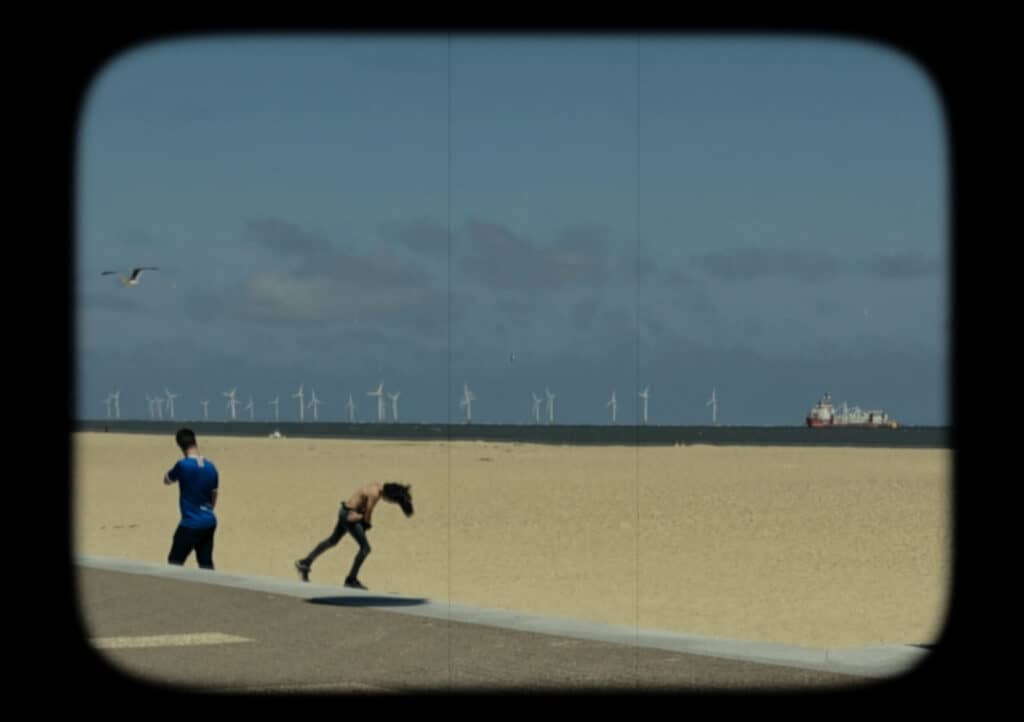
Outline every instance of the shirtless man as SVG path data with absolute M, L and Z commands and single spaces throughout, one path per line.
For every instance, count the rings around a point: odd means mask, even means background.
M 347 532 L 351 533 L 360 546 L 350 571 L 344 582 L 345 587 L 367 589 L 357 578 L 360 568 L 371 550 L 365 534 L 372 526 L 373 512 L 378 502 L 382 499 L 399 505 L 407 517 L 413 516 L 413 508 L 409 485 L 390 482 L 383 483 L 372 483 L 360 488 L 341 504 L 336 525 L 331 535 L 322 541 L 304 558 L 296 561 L 295 565 L 303 581 L 309 581 L 309 574 L 313 561 L 326 550 L 335 546 Z

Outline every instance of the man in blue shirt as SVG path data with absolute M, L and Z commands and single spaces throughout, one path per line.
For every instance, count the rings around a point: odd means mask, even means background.
M 175 439 L 185 458 L 177 462 L 166 474 L 163 481 L 167 485 L 177 482 L 180 490 L 179 501 L 181 520 L 175 532 L 168 560 L 170 564 L 183 565 L 190 553 L 195 550 L 199 568 L 213 569 L 212 551 L 214 535 L 217 523 L 213 510 L 217 500 L 219 478 L 217 470 L 212 462 L 200 455 L 195 435 L 191 429 L 183 428 L 178 430 Z

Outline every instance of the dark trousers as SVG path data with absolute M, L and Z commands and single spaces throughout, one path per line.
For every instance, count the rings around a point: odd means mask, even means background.
M 216 526 L 203 529 L 188 528 L 179 525 L 174 534 L 171 549 L 168 558 L 168 564 L 183 565 L 191 552 L 195 551 L 199 568 L 214 570 L 212 555 L 214 538 Z
M 339 542 L 346 532 L 350 533 L 360 546 L 346 580 L 355 580 L 364 561 L 371 552 L 371 548 L 367 540 L 363 526 L 361 522 L 347 522 L 348 509 L 342 506 L 335 528 L 329 537 L 320 542 L 306 558 L 301 560 L 311 567 L 313 561 L 322 553 L 335 546 Z

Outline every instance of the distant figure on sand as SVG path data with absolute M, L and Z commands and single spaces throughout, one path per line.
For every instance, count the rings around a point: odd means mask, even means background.
M 182 566 L 190 553 L 195 550 L 199 568 L 214 570 L 212 554 L 217 521 L 213 511 L 218 497 L 219 475 L 214 463 L 200 455 L 194 431 L 182 427 L 176 434 L 175 439 L 185 458 L 178 461 L 164 476 L 164 484 L 169 485 L 177 482 L 179 486 L 179 501 L 181 520 L 173 537 L 168 563 Z
M 358 572 L 371 550 L 365 534 L 372 526 L 371 521 L 376 504 L 382 499 L 399 505 L 406 516 L 410 518 L 413 514 L 413 507 L 409 485 L 392 482 L 383 483 L 372 483 L 361 488 L 341 504 L 336 525 L 330 536 L 322 541 L 304 558 L 296 561 L 295 565 L 303 581 L 308 582 L 312 563 L 321 554 L 338 543 L 347 531 L 356 539 L 360 547 L 344 584 L 347 588 L 367 589 L 358 579 Z

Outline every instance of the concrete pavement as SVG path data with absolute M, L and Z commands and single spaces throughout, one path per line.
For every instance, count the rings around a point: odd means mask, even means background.
M 128 675 L 169 685 L 252 693 L 315 692 L 375 693 L 489 690 L 637 690 L 848 689 L 909 671 L 930 653 L 923 648 L 898 646 L 840 650 L 822 650 L 632 628 L 434 602 L 430 600 L 278 579 L 91 556 L 77 557 L 78 601 L 88 637 L 103 658 Z

